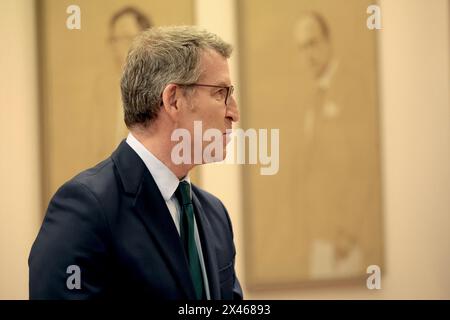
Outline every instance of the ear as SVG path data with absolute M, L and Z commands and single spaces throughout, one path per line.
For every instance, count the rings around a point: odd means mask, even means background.
M 161 101 L 162 106 L 166 112 L 172 119 L 173 121 L 177 121 L 179 112 L 180 111 L 178 98 L 180 97 L 180 91 L 179 87 L 175 84 L 168 84 L 164 89 L 162 93 L 162 103 Z

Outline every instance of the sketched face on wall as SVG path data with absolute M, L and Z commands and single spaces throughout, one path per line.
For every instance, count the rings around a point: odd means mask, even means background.
M 301 55 L 302 62 L 308 67 L 310 68 L 315 78 L 319 79 L 326 69 L 331 59 L 332 51 L 328 26 L 322 16 L 316 13 L 308 13 L 299 18 L 296 23 L 294 29 L 294 39 Z

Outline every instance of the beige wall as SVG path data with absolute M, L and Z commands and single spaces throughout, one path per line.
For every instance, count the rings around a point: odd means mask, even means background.
M 33 2 L 25 0 L 1 0 L 0 5 L 0 36 L 1 40 L 0 57 L 0 136 L 2 140 L 0 163 L 0 299 L 28 299 L 28 268 L 27 261 L 29 250 L 41 220 L 40 213 L 38 115 L 37 99 L 35 18 Z
M 449 3 L 445 0 L 381 0 L 383 30 L 377 31 L 379 35 L 381 115 L 384 216 L 386 270 L 382 270 L 382 290 L 372 291 L 364 288 L 365 283 L 349 286 L 319 287 L 298 290 L 247 292 L 247 299 L 345 299 L 349 298 L 362 299 L 379 298 L 383 299 L 400 298 L 450 298 L 450 199 L 450 135 L 449 76 Z M 238 255 L 237 268 L 241 278 L 245 282 L 243 271 L 244 253 L 242 217 L 240 174 L 238 169 L 227 165 L 203 167 L 203 185 L 224 200 L 231 212 L 235 230 Z M 232 1 L 208 0 L 197 0 L 198 5 L 216 10 L 198 10 L 198 23 L 216 31 L 236 45 L 236 15 L 233 11 Z M 237 67 L 235 62 L 232 69 Z
M 383 30 L 379 31 L 380 47 L 380 78 L 383 166 L 384 220 L 386 251 L 386 269 L 382 276 L 382 290 L 370 291 L 359 286 L 341 286 L 281 291 L 247 292 L 247 298 L 287 299 L 334 298 L 450 298 L 450 228 L 450 183 L 449 30 L 449 3 L 445 0 L 381 0 Z M 38 122 L 34 12 L 31 0 L 1 0 L 0 5 L 0 31 L 2 37 L 0 91 L 0 131 L 3 142 L 0 160 L 0 299 L 26 299 L 28 282 L 27 256 L 41 221 L 39 197 L 40 193 Z M 243 259 L 244 254 L 242 213 L 241 175 L 239 167 L 228 165 L 210 165 L 201 169 L 204 187 L 222 198 L 230 212 L 234 225 L 238 255 L 237 268 L 241 278 L 245 282 Z M 236 14 L 233 0 L 197 0 L 196 14 L 198 23 L 220 34 L 228 41 L 237 44 Z M 235 55 L 231 63 L 232 76 L 237 83 L 238 60 Z

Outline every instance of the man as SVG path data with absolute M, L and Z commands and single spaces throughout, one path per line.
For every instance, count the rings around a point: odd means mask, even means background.
M 339 108 L 330 96 L 330 87 L 334 79 L 339 64 L 337 59 L 333 55 L 329 28 L 324 18 L 319 14 L 315 12 L 311 12 L 303 15 L 296 23 L 294 31 L 294 36 L 297 43 L 303 62 L 307 67 L 315 85 L 314 94 L 313 105 L 307 107 L 305 113 L 303 128 L 306 139 L 310 142 L 314 139 L 314 132 L 320 117 L 335 118 L 339 115 Z
M 194 160 L 176 165 L 172 160 L 172 150 L 177 142 L 170 139 L 175 130 L 188 130 L 193 138 L 194 121 L 201 121 L 204 130 L 215 129 L 225 134 L 239 118 L 236 102 L 233 97 L 227 59 L 231 53 L 231 47 L 215 35 L 193 27 L 164 27 L 150 29 L 138 35 L 129 52 L 121 80 L 121 87 L 126 126 L 131 132 L 109 158 L 65 183 L 56 193 L 50 203 L 42 226 L 29 257 L 30 279 L 30 299 L 142 298 L 149 299 L 242 299 L 242 291 L 234 269 L 235 254 L 232 226 L 227 212 L 220 200 L 203 190 L 189 183 L 188 173 L 194 166 Z
M 361 226 L 364 221 L 364 211 L 360 209 L 359 204 L 363 196 L 358 197 L 364 189 L 356 163 L 361 162 L 362 156 L 358 154 L 358 141 L 354 138 L 362 133 L 353 130 L 355 113 L 350 112 L 349 100 L 345 97 L 346 87 L 352 87 L 350 80 L 339 76 L 339 59 L 334 55 L 330 29 L 324 17 L 315 11 L 303 15 L 296 22 L 294 35 L 303 61 L 308 65 L 314 87 L 311 93 L 310 104 L 304 105 L 302 143 L 297 150 L 297 157 L 303 157 L 304 164 L 302 168 L 298 166 L 294 169 L 299 171 L 295 179 L 301 178 L 303 189 L 298 197 L 302 197 L 303 224 L 307 225 L 307 231 L 309 254 L 307 258 L 310 278 L 323 279 L 358 275 L 365 272 L 361 242 Z

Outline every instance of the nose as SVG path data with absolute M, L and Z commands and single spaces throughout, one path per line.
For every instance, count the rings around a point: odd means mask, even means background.
M 240 117 L 240 116 L 236 100 L 235 99 L 232 95 L 229 99 L 228 104 L 226 107 L 226 118 L 230 118 L 233 122 L 238 122 Z

